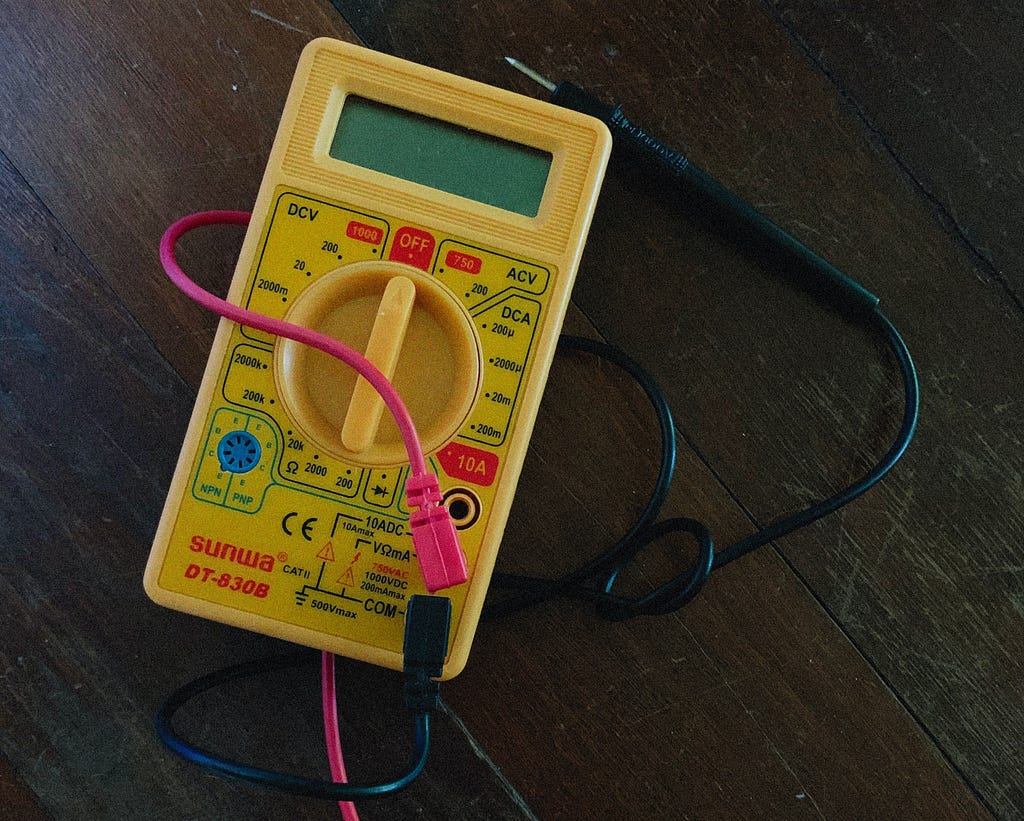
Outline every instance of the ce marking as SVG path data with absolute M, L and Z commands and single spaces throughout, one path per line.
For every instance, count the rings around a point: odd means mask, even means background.
M 309 517 L 303 521 L 299 528 L 302 536 L 306 541 L 312 541 L 312 531 L 314 524 L 318 521 L 318 517 Z M 281 524 L 282 529 L 289 537 L 295 534 L 289 527 L 289 522 L 295 517 L 299 515 L 297 512 L 289 512 L 283 518 Z

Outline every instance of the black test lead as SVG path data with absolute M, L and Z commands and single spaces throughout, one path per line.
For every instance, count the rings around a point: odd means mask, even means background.
M 550 102 L 601 119 L 613 134 L 613 157 L 619 155 L 643 170 L 685 204 L 699 203 L 703 212 L 729 239 L 742 245 L 760 261 L 772 264 L 777 270 L 845 316 L 868 325 L 885 339 L 897 359 L 904 387 L 904 409 L 900 428 L 888 451 L 862 477 L 845 488 L 804 509 L 779 518 L 713 556 L 712 570 L 719 568 L 761 546 L 805 526 L 843 506 L 875 485 L 900 460 L 915 432 L 919 409 L 919 391 L 917 374 L 910 352 L 894 324 L 880 311 L 878 297 L 840 271 L 682 155 L 627 120 L 619 105 L 606 103 L 568 80 L 556 83 L 512 57 L 505 56 L 507 62 L 551 93 Z M 525 580 L 517 579 L 519 587 L 526 587 Z M 610 593 L 610 583 L 603 592 Z
M 876 310 L 879 298 L 811 250 L 717 180 L 692 163 L 686 156 L 666 145 L 628 120 L 619 105 L 606 103 L 572 82 L 566 81 L 555 83 L 514 58 L 505 56 L 508 63 L 550 92 L 552 103 L 590 115 L 604 122 L 612 133 L 614 153 L 635 164 L 662 183 L 667 182 L 674 186 L 675 193 L 711 209 L 710 217 L 734 241 L 738 241 L 760 259 L 775 263 L 803 287 L 847 315 L 868 316 Z

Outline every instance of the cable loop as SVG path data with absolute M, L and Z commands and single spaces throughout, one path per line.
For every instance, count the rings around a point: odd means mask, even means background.
M 603 593 L 595 602 L 600 617 L 613 621 L 619 621 L 642 615 L 664 615 L 684 606 L 702 589 L 710 574 L 714 559 L 713 539 L 709 530 L 702 522 L 690 518 L 679 517 L 658 522 L 640 536 L 631 555 L 617 566 L 606 580 Z M 613 595 L 612 590 L 621 572 L 647 546 L 668 535 L 676 532 L 687 532 L 698 540 L 699 553 L 697 558 L 686 572 L 679 574 L 642 596 L 629 598 Z
M 493 577 L 494 586 L 515 590 L 515 594 L 498 601 L 487 601 L 484 613 L 486 619 L 498 618 L 552 597 L 565 596 L 597 601 L 607 598 L 608 606 L 614 610 L 617 598 L 608 593 L 618 574 L 646 544 L 672 530 L 657 530 L 668 523 L 654 524 L 667 497 L 676 463 L 676 448 L 675 429 L 667 399 L 654 378 L 640 365 L 620 350 L 600 340 L 568 335 L 559 338 L 558 351 L 576 350 L 598 356 L 611 362 L 626 372 L 644 391 L 657 417 L 661 438 L 661 456 L 658 475 L 644 509 L 625 535 L 603 553 L 574 570 L 558 578 L 549 579 L 509 574 L 495 573 Z M 696 592 L 705 581 L 707 573 L 696 572 L 694 576 Z M 594 589 L 593 584 L 605 578 L 610 580 L 604 591 Z M 706 528 L 695 522 L 704 532 Z
M 246 677 L 305 665 L 316 661 L 321 657 L 307 649 L 260 660 L 238 664 L 204 676 L 189 683 L 175 691 L 160 708 L 156 717 L 156 731 L 162 742 L 184 758 L 216 772 L 292 794 L 339 801 L 347 801 L 383 797 L 406 787 L 418 777 L 426 762 L 429 749 L 429 713 L 415 713 L 415 745 L 409 770 L 387 783 L 367 785 L 330 782 L 264 769 L 223 757 L 187 742 L 173 729 L 172 720 L 177 711 L 205 692 Z

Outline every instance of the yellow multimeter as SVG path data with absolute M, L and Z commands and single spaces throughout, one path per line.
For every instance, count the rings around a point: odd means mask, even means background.
M 389 376 L 410 410 L 467 558 L 469 582 L 443 591 L 452 601 L 452 634 L 444 678 L 455 676 L 466 662 L 554 351 L 612 141 L 604 124 L 581 114 L 334 40 L 318 39 L 307 45 L 300 60 L 227 298 L 256 312 L 316 329 L 357 348 Z M 159 604 L 350 657 L 401 670 L 405 603 L 425 589 L 410 537 L 404 487 L 410 471 L 398 429 L 378 398 L 349 368 L 319 351 L 226 321 L 221 321 L 146 571 L 146 591 Z

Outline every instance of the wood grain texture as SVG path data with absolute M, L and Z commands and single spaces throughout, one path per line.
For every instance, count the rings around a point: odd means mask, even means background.
M 775 3 L 786 29 L 850 100 L 855 111 L 930 204 L 953 239 L 965 249 L 975 281 L 939 277 L 939 285 L 948 289 L 938 316 L 923 324 L 923 342 L 933 362 L 924 382 L 933 397 L 934 423 L 922 432 L 933 456 L 923 464 L 929 476 L 941 476 L 949 487 L 928 501 L 906 500 L 935 523 L 924 535 L 939 550 L 910 558 L 915 577 L 935 578 L 973 617 L 942 620 L 957 639 L 953 647 L 926 616 L 920 648 L 894 661 L 925 716 L 948 716 L 939 738 L 999 812 L 1011 818 L 1024 812 L 1024 755 L 1019 740 L 1024 727 L 1015 708 L 988 694 L 991 688 L 1019 688 L 1023 682 L 1024 614 L 1020 601 L 1024 573 L 1019 535 L 1024 518 L 1021 442 L 1024 426 L 1013 410 L 1024 396 L 1022 340 L 1024 280 L 1020 276 L 1024 247 L 1020 234 L 1024 181 L 1020 160 L 1021 84 L 1024 79 L 1022 9 L 1002 3 L 970 8 L 861 7 L 823 12 L 815 3 Z M 938 608 L 933 596 L 915 596 L 914 611 L 930 613 Z M 848 600 L 856 582 L 839 584 L 844 609 L 860 610 Z M 886 560 L 875 572 L 886 574 L 911 568 Z M 885 607 L 895 618 L 912 617 L 907 609 Z M 935 265 L 948 269 L 956 255 L 935 258 Z M 948 721 L 967 704 L 969 721 Z M 951 680 L 960 682 L 952 694 L 936 684 Z M 911 683 L 920 678 L 934 681 L 932 688 Z M 848 579 L 862 570 L 856 563 L 847 569 Z M 913 290 L 905 287 L 900 298 L 912 301 Z
M 39 805 L 38 800 L 24 784 L 18 776 L 16 770 L 6 758 L 0 757 L 0 804 L 8 818 L 16 818 L 20 821 L 46 821 L 47 817 Z
M 578 603 L 558 603 L 482 628 L 465 674 L 445 688 L 449 711 L 441 716 L 429 772 L 407 794 L 360 808 L 364 818 L 1003 818 L 1022 814 L 1021 312 L 935 205 L 967 216 L 960 223 L 969 242 L 1012 259 L 1013 245 L 987 240 L 1007 225 L 944 163 L 960 157 L 928 145 L 928 111 L 915 112 L 916 136 L 896 143 L 898 105 L 884 118 L 852 49 L 828 67 L 808 58 L 832 7 L 741 2 L 657 2 L 623 10 L 594 2 L 340 2 L 359 35 L 380 49 L 536 96 L 537 90 L 499 59 L 511 53 L 553 77 L 585 81 L 879 293 L 906 335 L 923 371 L 924 417 L 918 442 L 890 481 L 840 515 L 718 574 L 687 611 L 665 618 L 603 624 Z M 139 580 L 215 322 L 177 295 L 156 266 L 155 244 L 165 225 L 183 212 L 252 203 L 299 49 L 314 35 L 355 36 L 325 1 L 132 5 L 75 1 L 9 8 L 0 43 L 10 70 L 0 75 L 0 600 L 7 616 L 1 650 L 0 753 L 50 818 L 336 818 L 332 805 L 292 800 L 202 774 L 162 750 L 149 725 L 153 708 L 180 683 L 225 664 L 277 651 L 282 644 L 151 606 Z M 603 334 L 646 363 L 667 389 L 688 442 L 668 510 L 707 520 L 721 544 L 853 477 L 889 442 L 898 411 L 894 373 L 883 348 L 871 337 L 793 292 L 692 214 L 666 205 L 627 168 L 612 168 L 595 221 L 571 316 L 575 330 Z M 651 417 L 642 396 L 613 370 L 578 357 L 558 363 L 548 390 L 500 561 L 504 569 L 550 574 L 613 540 L 643 503 L 643 487 L 654 475 Z M 210 697 L 183 716 L 182 726 L 204 744 L 301 772 L 323 773 L 315 669 L 282 673 L 263 683 Z M 374 778 L 408 750 L 406 719 L 391 674 L 361 665 L 344 665 L 343 717 L 354 777 Z M 190 240 L 182 259 L 207 287 L 224 290 L 239 235 L 215 230 Z M 653 545 L 625 577 L 628 590 L 676 572 L 692 557 L 685 541 Z M 984 143 L 986 157 L 999 157 L 991 181 L 1013 180 L 1012 153 L 1004 140 Z M 908 76 L 907 58 L 892 61 L 894 76 Z
M 954 4 L 918 3 L 841 5 L 810 1 L 772 0 L 779 19 L 808 58 L 823 70 L 848 102 L 939 213 L 954 235 L 961 237 L 976 259 L 979 272 L 1004 285 L 1018 308 L 1024 309 L 1024 249 L 1018 228 L 1024 218 L 1024 172 L 1020 160 L 1024 107 L 1019 90 L 1024 79 L 1024 9 L 1017 3 Z

